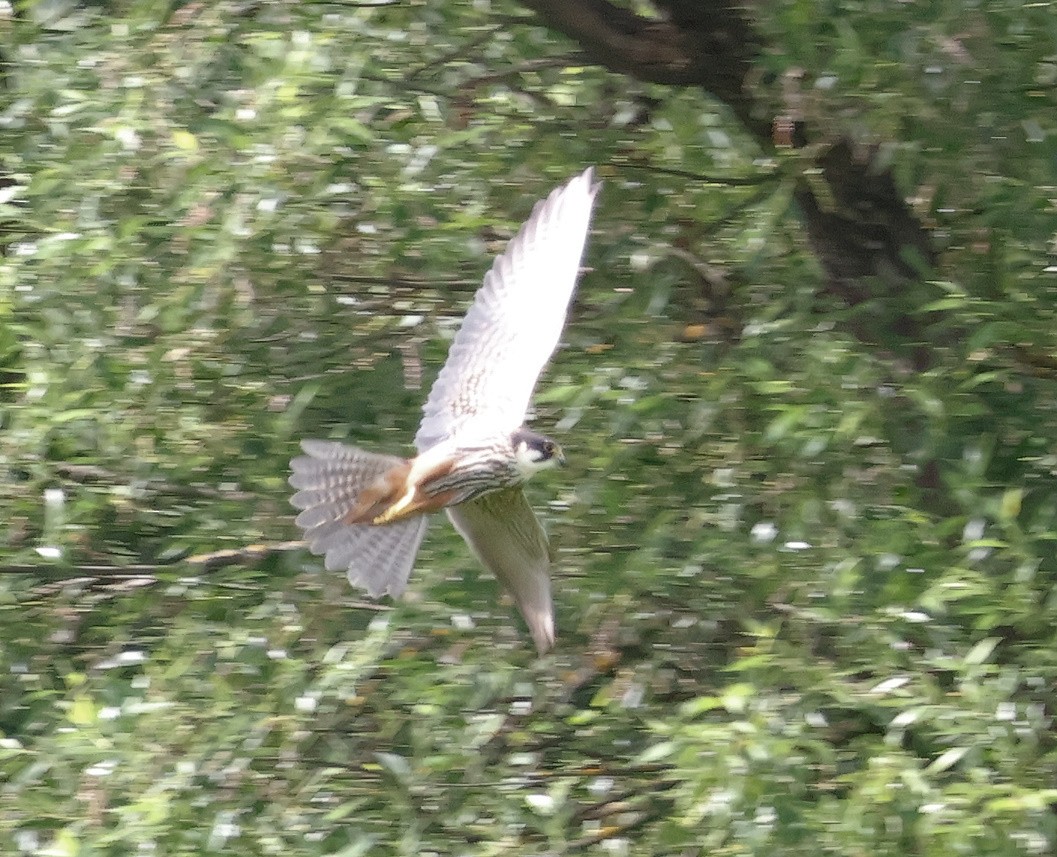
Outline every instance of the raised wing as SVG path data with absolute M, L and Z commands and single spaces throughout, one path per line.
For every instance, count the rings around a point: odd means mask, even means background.
M 555 641 L 554 619 L 549 580 L 550 554 L 548 539 L 519 486 L 486 494 L 446 510 L 451 521 L 478 558 L 514 598 L 527 624 L 539 653 L 543 654 L 553 648 Z
M 424 408 L 424 416 L 414 442 L 420 452 L 465 431 L 481 437 L 510 432 L 522 424 L 538 377 L 557 344 L 577 278 L 598 185 L 593 180 L 593 172 L 590 168 L 536 204 L 531 215 L 500 257 L 495 260 L 465 317 Z

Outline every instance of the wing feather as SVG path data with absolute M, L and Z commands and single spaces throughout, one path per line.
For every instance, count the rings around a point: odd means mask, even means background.
M 474 434 L 508 433 L 522 424 L 538 377 L 558 342 L 576 282 L 598 185 L 590 168 L 542 200 L 502 254 L 494 262 L 465 317 L 424 408 L 424 416 L 414 442 L 421 452 L 458 433 L 470 422 Z
M 539 653 L 543 654 L 553 648 L 555 641 L 554 618 L 549 578 L 550 550 L 546 534 L 532 510 L 522 489 L 515 487 L 486 494 L 446 510 L 452 523 L 484 566 L 491 572 L 514 598 L 528 626 Z
M 397 597 L 405 588 L 428 523 L 427 516 L 417 516 L 388 525 L 346 524 L 345 517 L 356 505 L 360 492 L 388 470 L 406 465 L 405 460 L 394 456 L 376 454 L 335 442 L 306 440 L 301 442 L 305 455 L 294 458 L 291 463 L 290 485 L 298 490 L 291 499 L 292 505 L 301 510 L 295 522 L 303 530 L 311 553 L 324 556 L 327 570 L 345 570 L 352 585 L 365 589 L 373 598 L 387 594 Z

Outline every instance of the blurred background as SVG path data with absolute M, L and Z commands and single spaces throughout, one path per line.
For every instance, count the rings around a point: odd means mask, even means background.
M 520 2 L 91 2 L 15 0 L 0 7 L 0 852 L 49 855 L 673 854 L 1032 855 L 1056 850 L 1057 399 L 1057 46 L 1050 3 L 924 3 L 527 0 Z M 516 612 L 443 519 L 431 527 L 406 599 L 372 603 L 296 545 L 286 466 L 301 437 L 333 438 L 406 455 L 424 399 L 480 278 L 539 197 L 591 164 L 605 182 L 563 343 L 540 384 L 532 426 L 562 443 L 570 466 L 534 480 L 528 491 L 554 540 L 558 651 L 539 661 Z

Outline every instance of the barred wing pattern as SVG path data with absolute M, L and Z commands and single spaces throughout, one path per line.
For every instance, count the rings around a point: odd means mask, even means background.
M 360 492 L 381 474 L 406 462 L 402 458 L 370 452 L 336 442 L 305 440 L 301 444 L 305 454 L 291 460 L 292 473 L 288 483 L 298 490 L 291 499 L 292 505 L 301 510 L 295 522 L 303 530 L 311 553 L 325 556 L 326 570 L 345 570 L 351 584 L 366 590 L 373 598 L 386 594 L 397 596 L 403 592 L 428 524 L 428 516 L 419 516 L 384 527 L 367 524 L 346 524 L 344 518 L 355 506 Z
M 509 433 L 522 424 L 538 377 L 557 344 L 576 282 L 597 188 L 591 167 L 537 204 L 531 215 L 485 277 L 453 343 L 446 362 L 431 391 L 415 441 L 420 452 L 463 432 L 479 438 Z

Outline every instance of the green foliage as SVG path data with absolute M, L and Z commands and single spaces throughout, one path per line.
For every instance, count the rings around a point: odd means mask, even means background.
M 791 192 L 802 164 L 756 149 L 729 115 L 700 94 L 642 86 L 593 68 L 517 6 L 498 4 L 76 3 L 17 3 L 3 31 L 0 119 L 0 427 L 0 558 L 0 851 L 12 854 L 491 854 L 508 853 L 1045 855 L 1057 849 L 1055 595 L 1057 519 L 1053 266 L 1054 60 L 1045 7 L 1005 4 L 778 3 L 759 24 L 773 45 L 762 71 L 811 70 L 810 120 L 888 149 L 907 194 L 943 250 L 936 281 L 908 285 L 902 306 L 869 301 L 852 311 L 829 300 L 801 233 Z M 538 393 L 536 425 L 562 439 L 571 467 L 530 489 L 557 543 L 558 653 L 536 662 L 513 612 L 449 527 L 435 524 L 407 599 L 370 604 L 300 550 L 266 550 L 295 537 L 284 478 L 299 437 L 332 437 L 405 452 L 451 333 L 490 259 L 542 194 L 591 162 L 606 182 L 566 340 Z M 908 316 L 920 324 L 923 370 L 858 334 L 874 320 Z M 223 567 L 189 558 L 258 543 L 267 549 Z

